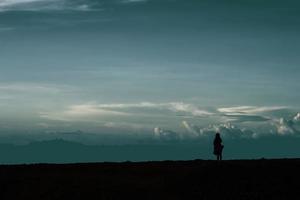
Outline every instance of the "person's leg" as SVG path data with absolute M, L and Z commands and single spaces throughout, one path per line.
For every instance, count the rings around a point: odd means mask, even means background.
M 219 159 L 222 160 L 222 154 L 220 154 Z
M 220 160 L 220 155 L 217 155 L 217 160 Z

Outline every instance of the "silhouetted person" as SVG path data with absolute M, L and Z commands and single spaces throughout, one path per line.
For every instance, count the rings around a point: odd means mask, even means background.
M 222 140 L 220 136 L 220 133 L 216 133 L 215 138 L 213 143 L 214 145 L 214 151 L 213 153 L 217 156 L 217 160 L 222 160 L 222 153 L 224 146 L 222 143 Z

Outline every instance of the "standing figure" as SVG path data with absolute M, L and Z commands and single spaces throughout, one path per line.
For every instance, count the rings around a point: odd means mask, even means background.
M 224 146 L 222 143 L 222 140 L 220 136 L 220 133 L 216 133 L 215 138 L 213 143 L 214 145 L 214 153 L 213 151 L 214 155 L 218 156 L 217 157 L 217 160 L 222 160 L 222 153 Z

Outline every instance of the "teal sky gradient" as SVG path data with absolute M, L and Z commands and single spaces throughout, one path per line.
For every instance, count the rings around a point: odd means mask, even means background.
M 34 0 L 0 0 L 0 134 L 3 142 L 21 143 L 52 138 L 65 138 L 86 143 L 102 144 L 111 136 L 110 143 L 138 143 L 142 140 L 153 141 L 199 140 L 211 136 L 217 131 L 221 131 L 225 138 L 246 138 L 255 139 L 267 136 L 299 137 L 300 129 L 300 86 L 299 82 L 300 68 L 300 4 L 295 0 L 280 1 L 236 0 L 213 1 L 185 0 L 76 0 Z

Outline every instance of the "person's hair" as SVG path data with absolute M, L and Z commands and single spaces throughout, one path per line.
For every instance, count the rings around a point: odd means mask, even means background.
M 220 137 L 220 133 L 218 131 L 215 136 L 216 137 Z

